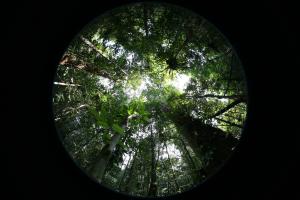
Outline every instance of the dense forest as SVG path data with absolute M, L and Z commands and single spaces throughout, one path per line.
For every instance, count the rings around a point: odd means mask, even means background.
M 53 85 L 53 112 L 57 131 L 65 148 L 77 165 L 90 177 L 103 185 L 116 191 L 136 196 L 164 196 L 183 192 L 197 185 L 216 172 L 229 157 L 240 139 L 247 112 L 247 98 L 246 83 L 241 63 L 230 43 L 216 28 L 203 18 L 182 8 L 165 4 L 137 3 L 115 9 L 92 21 L 73 39 L 59 63 Z

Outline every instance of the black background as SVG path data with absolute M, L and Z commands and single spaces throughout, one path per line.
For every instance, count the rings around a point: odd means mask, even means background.
M 5 102 L 2 106 L 5 120 L 1 122 L 8 127 L 1 131 L 4 152 L 4 165 L 5 169 L 2 174 L 8 178 L 5 185 L 4 191 L 9 195 L 8 199 L 16 198 L 21 199 L 54 199 L 58 198 L 77 199 L 129 199 L 129 197 L 117 194 L 100 186 L 92 181 L 79 170 L 65 153 L 54 129 L 51 113 L 51 84 L 57 63 L 74 35 L 78 33 L 83 27 L 102 12 L 131 1 L 113 1 L 84 2 L 61 2 L 57 3 L 42 1 L 12 2 L 9 11 L 1 18 L 10 22 L 3 25 L 3 30 L 8 30 L 7 35 L 2 38 L 7 46 L 4 54 L 7 64 L 1 66 L 1 80 L 6 87 L 2 91 L 2 98 Z M 290 105 L 296 105 L 297 99 L 289 89 L 294 83 L 290 82 L 295 66 L 288 62 L 286 56 L 293 57 L 289 52 L 290 48 L 293 44 L 290 18 L 283 14 L 284 6 L 278 1 L 236 1 L 168 1 L 194 11 L 207 19 L 223 32 L 236 49 L 245 68 L 248 81 L 250 99 L 249 108 L 249 114 L 244 135 L 236 153 L 224 168 L 216 175 L 204 184 L 189 192 L 172 197 L 171 199 L 215 199 L 219 198 L 230 199 L 274 199 L 278 197 L 286 199 L 296 199 L 294 195 L 299 195 L 296 190 L 296 184 L 292 182 L 296 174 L 296 132 L 292 127 L 297 121 L 287 111 L 291 111 Z

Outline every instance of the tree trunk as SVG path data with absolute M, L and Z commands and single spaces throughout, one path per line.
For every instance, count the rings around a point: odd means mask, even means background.
M 118 189 L 119 187 L 119 191 L 121 191 L 122 184 L 124 179 L 126 175 L 128 170 L 128 166 L 131 161 L 131 158 L 132 156 L 130 152 L 130 157 L 128 161 L 124 170 L 124 172 L 121 179 L 120 178 Z
M 182 133 L 182 134 L 188 142 L 190 147 L 192 148 L 197 157 L 201 159 L 206 153 L 212 152 L 211 159 L 205 167 L 204 171 L 206 174 L 210 174 L 218 169 L 221 165 L 229 156 L 232 152 L 233 147 L 237 145 L 238 141 L 239 140 L 230 135 L 228 135 L 223 131 L 217 128 L 215 128 L 205 124 L 198 119 L 194 119 L 189 116 L 183 116 L 183 114 L 180 118 L 173 119 L 177 127 Z
M 121 134 L 119 134 L 115 133 L 112 137 L 110 143 L 105 145 L 102 149 L 95 164 L 92 167 L 90 171 L 91 175 L 98 181 L 101 183 L 105 170 L 114 151 L 118 142 L 119 142 L 121 138 Z M 128 124 L 128 120 L 136 116 L 137 115 L 132 115 L 127 117 L 122 126 L 123 130 L 124 128 L 124 131 Z
M 151 125 L 151 157 L 151 176 L 149 189 L 148 194 L 150 196 L 155 196 L 157 195 L 157 191 L 156 168 L 156 164 L 155 147 L 155 143 L 154 136 L 152 128 L 153 125 Z
M 144 4 L 143 9 L 144 19 L 143 17 L 144 23 L 144 27 L 146 35 L 147 38 L 149 34 L 148 25 L 148 9 L 146 4 Z
M 182 147 L 184 151 L 186 156 L 189 159 L 186 159 L 188 164 L 191 167 L 189 168 L 193 171 L 192 175 L 192 178 L 194 183 L 198 183 L 200 179 L 200 174 L 198 169 L 196 165 L 187 148 L 186 147 L 185 143 L 183 139 L 179 138 L 180 142 L 181 140 Z
M 137 157 L 138 151 L 137 151 L 134 156 L 132 160 L 132 162 L 129 172 L 127 179 L 126 184 L 125 192 L 128 193 L 132 193 L 133 191 L 135 180 L 133 179 L 137 178 L 133 176 L 135 175 L 133 174 L 136 167 L 135 168 L 136 164 L 138 158 Z
M 171 170 L 172 173 L 173 179 L 174 180 L 177 191 L 180 191 L 180 188 L 176 180 L 176 178 L 173 168 L 172 170 L 172 165 L 173 165 L 170 159 L 170 158 L 169 154 L 168 149 L 165 141 L 164 144 L 164 145 L 166 149 L 167 155 Z
M 115 134 L 112 138 L 110 144 L 106 144 L 102 149 L 98 157 L 99 158 L 92 168 L 91 171 L 92 176 L 100 183 L 102 182 L 102 179 L 106 168 L 108 163 L 117 144 L 121 137 L 121 135 L 119 134 Z

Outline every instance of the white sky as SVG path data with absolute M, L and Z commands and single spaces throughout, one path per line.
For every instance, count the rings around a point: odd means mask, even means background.
M 141 28 L 139 28 L 138 31 L 144 35 L 142 36 L 146 36 L 146 31 Z
M 170 158 L 177 158 L 181 157 L 180 151 L 178 150 L 174 144 L 167 144 L 167 147 Z M 162 154 L 160 156 L 161 159 L 167 159 L 168 157 L 168 155 L 165 148 L 164 147 L 164 151 L 162 151 Z
M 132 87 L 128 86 L 125 88 L 125 92 L 130 99 L 132 98 L 139 97 L 140 97 L 140 96 L 144 89 L 145 90 L 147 89 L 147 85 L 152 85 L 149 77 L 147 75 L 146 78 L 145 78 L 141 80 L 141 84 L 134 90 Z
M 176 77 L 173 79 L 167 82 L 167 86 L 168 84 L 173 86 L 181 92 L 185 91 L 184 90 L 187 86 L 190 81 L 190 76 L 188 76 L 184 74 L 176 74 Z
M 162 45 L 162 47 L 169 47 L 170 45 L 169 40 L 163 40 Z
M 113 83 L 110 79 L 100 76 L 98 77 L 98 81 L 97 83 L 103 86 L 104 86 L 104 88 L 108 90 L 112 89 L 114 84 Z
M 128 56 L 126 58 L 128 64 L 131 64 L 134 57 L 134 53 L 128 53 Z
M 123 170 L 125 169 L 128 162 L 130 162 L 129 158 L 130 160 L 130 155 L 128 153 L 124 153 L 122 156 L 123 160 L 123 162 L 120 167 L 121 167 L 122 171 Z
M 228 98 L 225 98 L 221 99 L 217 99 L 220 101 L 224 103 L 228 103 L 229 101 L 229 99 Z
M 115 42 L 111 40 L 109 41 L 105 44 L 109 47 L 113 47 L 111 46 L 115 45 Z

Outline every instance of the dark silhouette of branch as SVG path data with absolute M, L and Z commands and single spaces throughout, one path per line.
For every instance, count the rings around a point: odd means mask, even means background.
M 224 92 L 224 95 L 226 95 L 228 91 L 231 80 L 232 72 L 232 60 L 233 56 L 232 55 L 230 67 L 228 80 L 227 81 L 227 86 Z
M 146 35 L 147 38 L 149 34 L 148 21 L 148 9 L 146 4 L 145 3 L 143 7 L 143 11 L 144 17 L 143 15 L 144 19 L 143 17 L 144 25 L 144 27 Z
M 209 119 L 214 118 L 224 113 L 234 107 L 240 103 L 245 102 L 245 99 L 244 98 L 240 98 L 236 100 L 228 105 L 224 108 L 220 110 L 213 115 L 208 118 Z
M 208 62 L 211 62 L 223 57 L 228 55 L 232 50 L 231 48 L 229 49 L 225 52 L 221 54 L 220 54 L 217 56 L 211 59 L 208 59 Z
M 181 45 L 177 51 L 177 52 L 174 57 L 175 58 L 177 58 L 178 54 L 181 52 L 183 48 L 187 46 L 187 45 L 190 41 L 193 38 L 194 34 L 192 27 L 190 26 L 191 27 L 187 27 L 186 33 L 186 37 L 184 41 Z M 203 30 L 202 29 L 204 23 L 204 20 L 202 20 L 200 26 L 199 25 L 199 30 Z M 187 22 L 185 25 L 188 24 Z
M 243 126 L 238 124 L 232 123 L 234 122 L 230 122 L 226 120 L 225 120 L 215 117 L 216 120 L 224 122 L 228 124 L 229 125 L 241 128 L 243 128 Z
M 190 97 L 203 98 L 212 97 L 210 98 L 225 99 L 239 99 L 244 97 L 241 95 L 217 95 L 211 94 L 207 94 L 205 95 L 199 95 L 191 96 L 193 95 L 188 95 L 185 97 Z

